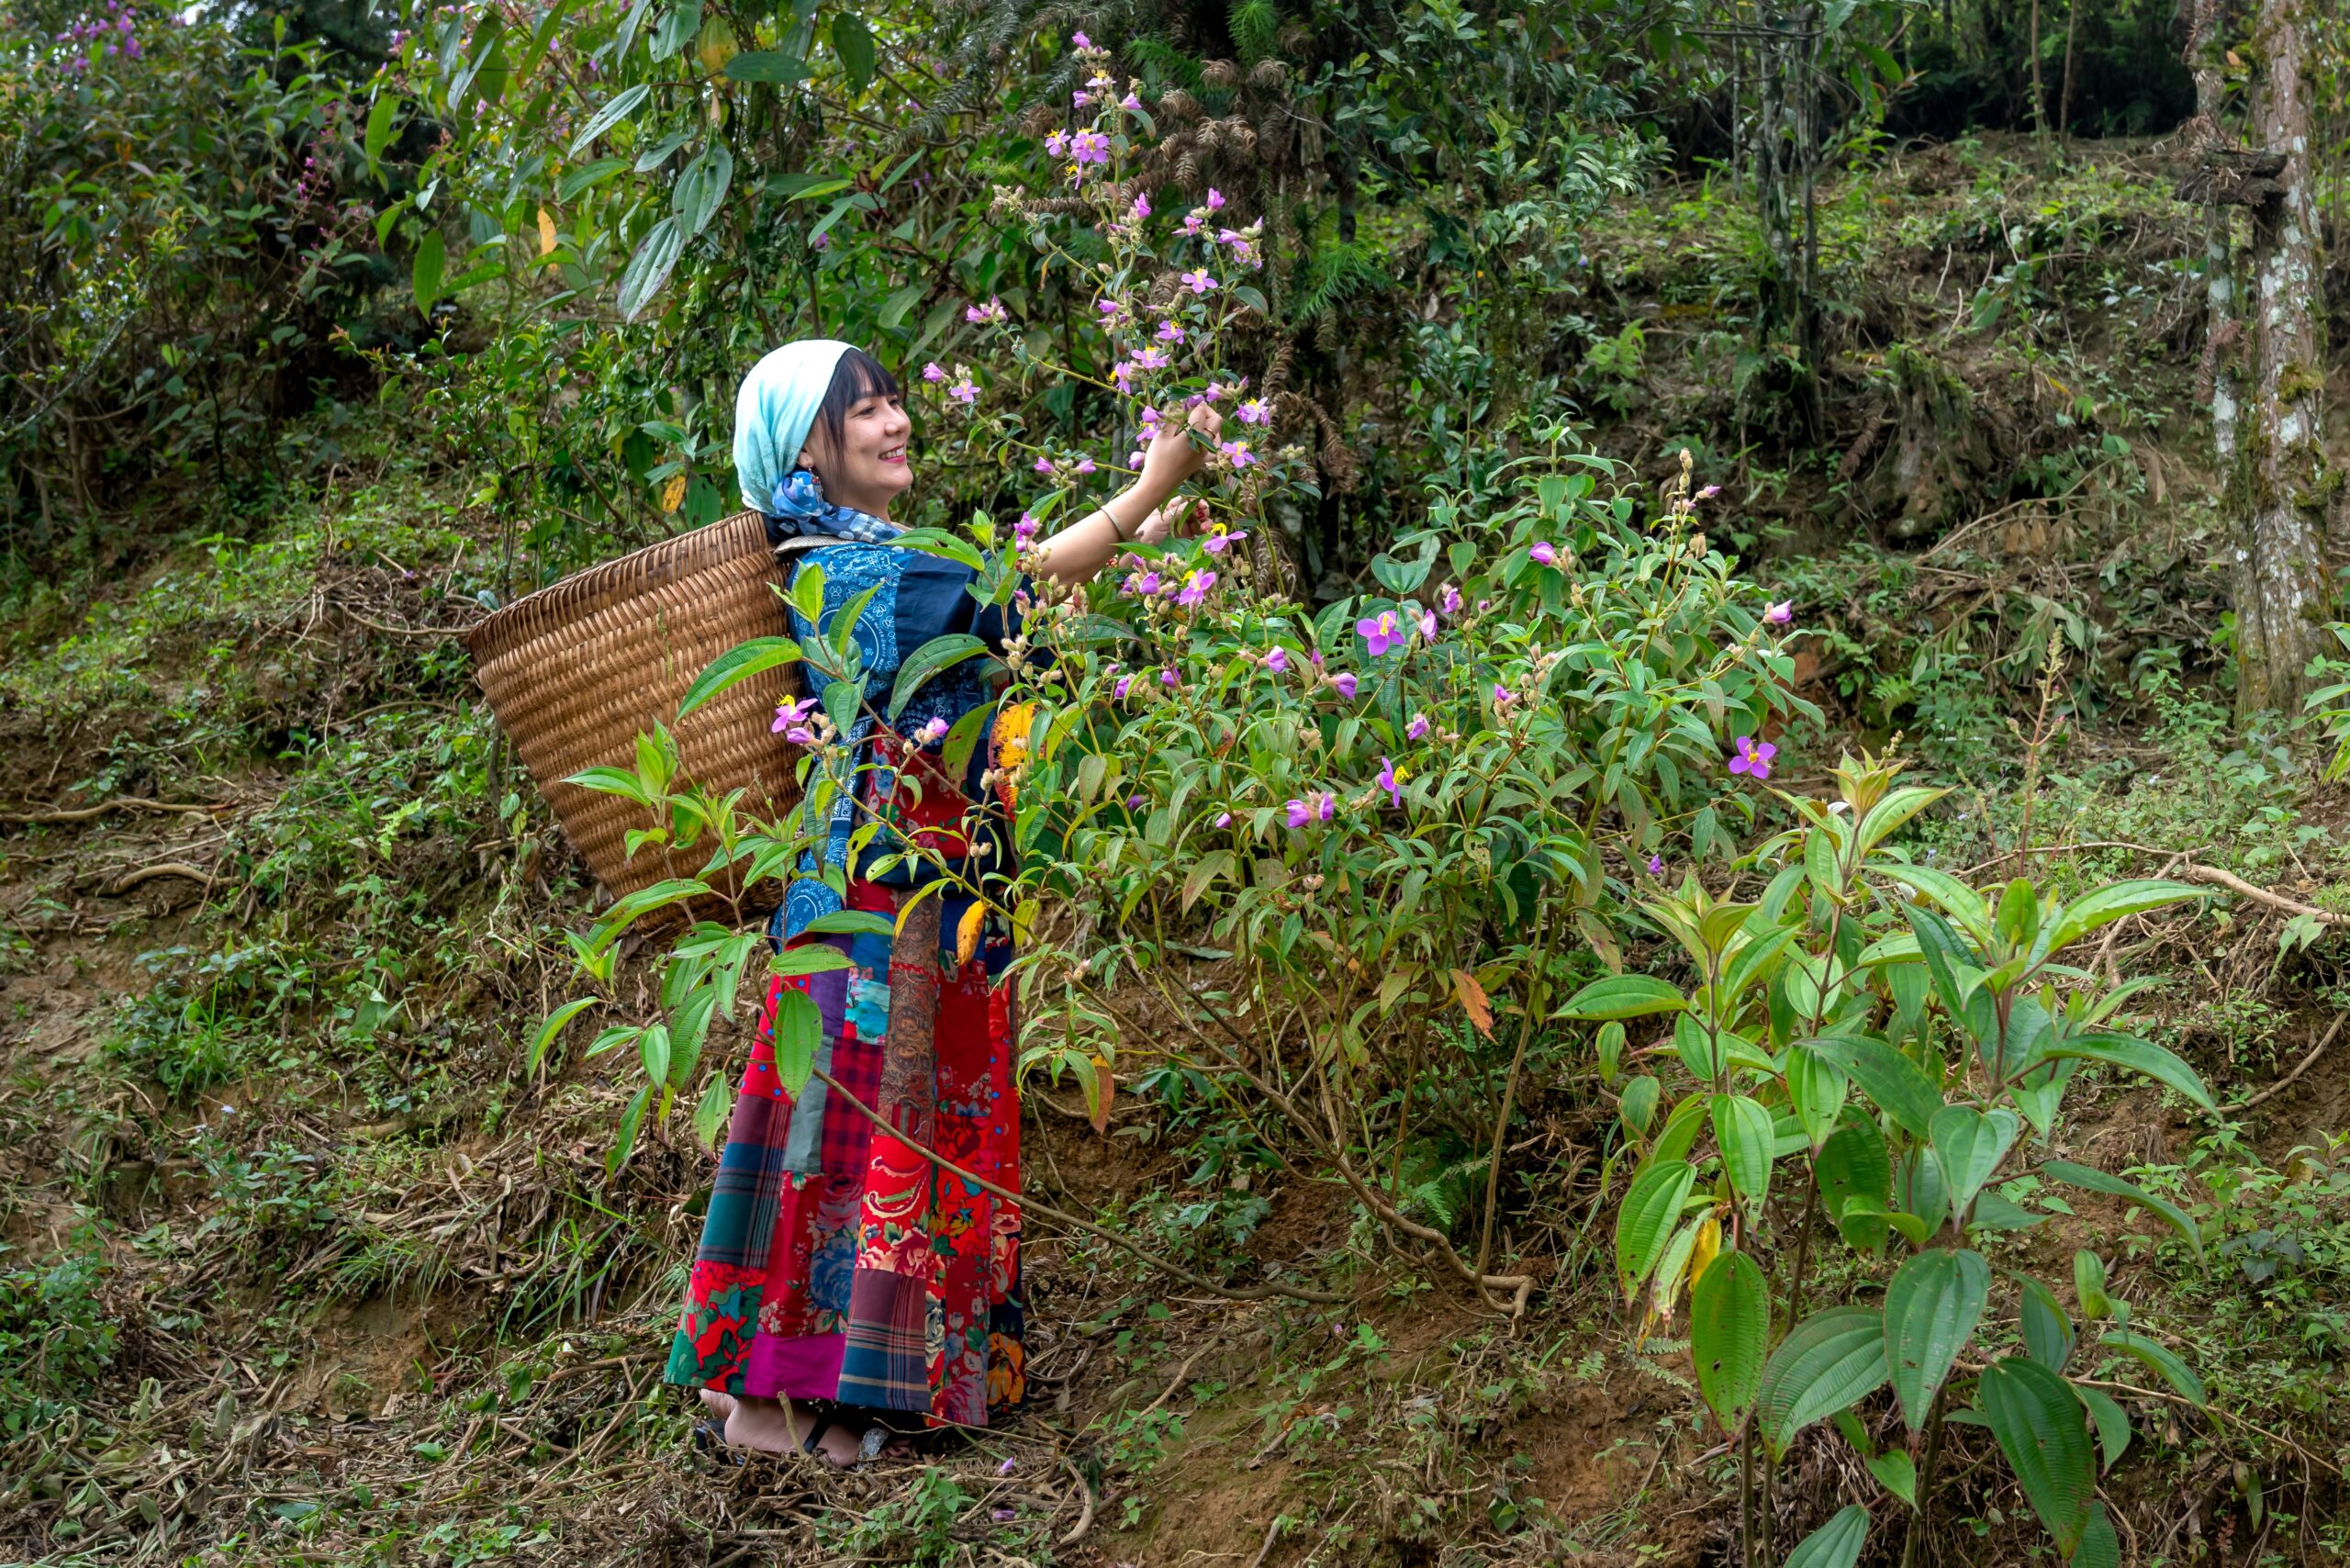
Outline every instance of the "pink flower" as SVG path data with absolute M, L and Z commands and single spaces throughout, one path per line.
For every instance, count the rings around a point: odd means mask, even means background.
M 1709 485 L 1700 489 L 1695 495 L 1694 498 L 1700 501 L 1709 499 L 1720 493 L 1721 487 L 1718 485 Z
M 1046 138 L 1046 144 L 1048 153 L 1055 158 L 1066 157 L 1069 145 L 1069 135 L 1067 131 L 1056 129 Z
M 785 733 L 792 727 L 803 725 L 818 707 L 818 700 L 811 697 L 779 704 L 770 733 Z
M 1225 204 L 1225 199 L 1217 189 L 1211 187 L 1206 194 L 1205 207 L 1211 211 L 1222 208 Z
M 958 378 L 948 389 L 949 395 L 958 401 L 968 405 L 974 402 L 979 392 L 967 371 L 961 371 L 958 366 Z
M 1202 550 L 1212 554 L 1219 554 L 1232 545 L 1248 538 L 1249 533 L 1246 530 L 1225 531 L 1220 524 L 1215 531 L 1202 538 L 1200 542 Z
M 1097 299 L 1097 310 L 1106 318 L 1115 319 L 1122 317 L 1126 308 L 1124 301 L 1113 296 L 1107 296 Z
M 1125 700 L 1135 678 L 1131 675 L 1120 676 L 1115 683 L 1113 690 L 1113 700 Z
M 1397 807 L 1401 806 L 1401 790 L 1390 758 L 1382 755 L 1381 761 L 1381 767 L 1374 784 L 1389 792 L 1392 805 Z
M 1792 621 L 1792 600 L 1768 603 L 1762 618 L 1765 623 L 1775 625 L 1785 625 Z
M 1197 209 L 1193 209 L 1186 218 L 1180 232 L 1184 235 L 1196 235 L 1202 232 L 1204 221 L 1203 214 Z
M 1219 286 L 1217 280 L 1203 268 L 1182 274 L 1181 281 L 1197 296 L 1204 296 Z
M 1493 689 L 1493 700 L 1497 711 L 1505 711 L 1517 700 L 1516 694 L 1509 690 L 1505 685 L 1496 682 Z
M 1316 814 L 1321 821 L 1327 822 L 1333 819 L 1335 812 L 1335 797 L 1331 792 L 1324 791 L 1314 797 L 1316 807 Z
M 1331 677 L 1332 683 L 1343 699 L 1350 700 L 1355 697 L 1359 684 L 1359 678 L 1350 672 L 1340 672 Z
M 1048 457 L 1040 455 L 1035 461 L 1033 466 L 1034 471 L 1041 475 L 1050 475 L 1053 471 L 1053 465 Z
M 1084 50 L 1091 48 L 1091 41 L 1086 33 L 1082 31 L 1076 31 L 1071 34 L 1071 43 L 1076 49 Z
M 1440 608 L 1444 613 L 1449 615 L 1457 614 L 1460 609 L 1462 601 L 1457 587 L 1451 584 L 1446 584 L 1441 591 Z
M 1219 814 L 1215 821 L 1215 826 L 1219 828 L 1225 828 L 1229 826 L 1233 819 L 1231 812 L 1224 812 Z
M 1137 220 L 1147 218 L 1151 215 L 1152 209 L 1147 195 L 1137 194 L 1134 200 L 1131 209 L 1131 217 Z
M 1008 319 L 1008 314 L 998 297 L 992 297 L 984 305 L 976 305 L 967 308 L 966 316 L 968 322 L 975 324 L 993 322 L 1000 323 Z
M 1391 649 L 1401 646 L 1407 641 L 1408 633 L 1394 610 L 1387 610 L 1376 617 L 1359 620 L 1356 630 L 1366 641 L 1369 655 L 1374 658 L 1382 656 Z
M 1255 454 L 1251 452 L 1248 442 L 1243 440 L 1218 442 L 1218 451 L 1231 462 L 1236 469 L 1245 468 L 1256 461 Z
M 1090 456 L 1080 458 L 1074 468 L 1074 474 L 1080 476 L 1088 476 L 1097 472 L 1097 465 Z
M 1070 154 L 1074 162 L 1080 165 L 1089 163 L 1104 164 L 1109 161 L 1109 138 L 1102 132 L 1088 130 L 1079 132 L 1072 138 Z
M 1136 94 L 1129 92 L 1120 101 L 1119 106 L 1123 109 L 1130 111 L 1140 111 L 1143 106 L 1141 101 Z
M 1134 362 L 1137 368 L 1145 370 L 1165 368 L 1171 363 L 1166 352 L 1155 347 L 1147 347 L 1137 353 Z
M 937 744 L 946 736 L 950 727 L 946 720 L 942 717 L 934 717 L 923 724 L 916 733 L 915 739 L 925 745 Z
M 1292 798 L 1287 803 L 1287 825 L 1292 829 L 1303 828 L 1312 819 L 1312 812 L 1304 800 Z
M 934 384 L 945 381 L 947 372 L 935 363 L 932 362 L 925 364 L 922 374 L 923 379 L 927 382 Z
M 1771 764 L 1777 749 L 1774 744 L 1767 742 L 1758 744 L 1751 737 L 1740 736 L 1734 742 L 1736 754 L 1729 764 L 1729 770 L 1734 774 L 1746 774 L 1758 780 L 1767 780 L 1771 774 Z
M 1651 876 L 1662 876 L 1663 869 L 1663 865 L 1661 855 L 1651 855 L 1646 864 L 1646 868 Z
M 1177 602 L 1185 608 L 1197 608 L 1204 599 L 1209 589 L 1213 588 L 1217 579 L 1217 574 L 1211 570 L 1195 570 L 1188 573 L 1182 588 L 1177 597 Z
M 1013 532 L 1016 538 L 1024 541 L 1034 539 L 1039 529 L 1039 523 L 1033 514 L 1024 512 L 1014 525 Z
M 1176 689 L 1180 684 L 1180 679 L 1175 669 L 1171 666 L 1162 668 L 1160 675 L 1160 684 L 1170 690 Z
M 1438 617 L 1434 611 L 1423 609 L 1417 618 L 1417 629 L 1424 642 L 1434 643 L 1438 634 Z
M 1169 320 L 1161 323 L 1155 335 L 1158 342 L 1181 342 L 1186 335 L 1185 329 L 1176 322 Z
M 1092 101 L 1092 95 L 1082 89 L 1076 89 L 1072 94 L 1073 106 L 1081 107 L 1088 106 Z
M 1264 425 L 1270 421 L 1270 411 L 1263 398 L 1252 398 L 1241 404 L 1236 412 L 1240 422 L 1250 425 Z
M 1145 598 L 1156 596 L 1159 590 L 1162 580 L 1157 570 L 1147 570 L 1129 579 L 1128 585 L 1132 592 Z
M 1284 673 L 1289 666 L 1289 657 L 1285 649 L 1276 645 L 1270 652 L 1264 655 L 1261 662 L 1265 667 L 1276 674 Z
M 1540 566 L 1549 566 L 1554 565 L 1557 559 L 1557 554 L 1552 545 L 1546 542 L 1540 542 L 1533 545 L 1529 553 L 1532 560 Z

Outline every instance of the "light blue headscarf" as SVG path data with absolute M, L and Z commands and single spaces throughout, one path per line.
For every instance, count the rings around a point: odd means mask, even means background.
M 764 356 L 745 377 L 739 391 L 733 437 L 733 455 L 743 503 L 748 508 L 777 516 L 774 499 L 778 486 L 792 472 L 841 358 L 853 345 L 834 339 L 807 339 L 787 344 Z

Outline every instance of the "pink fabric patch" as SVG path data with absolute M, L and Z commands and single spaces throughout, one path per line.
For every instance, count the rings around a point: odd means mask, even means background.
M 836 1398 L 845 1336 L 839 1333 L 789 1338 L 760 1332 L 751 1341 L 744 1368 L 744 1392 L 752 1397 L 827 1399 Z

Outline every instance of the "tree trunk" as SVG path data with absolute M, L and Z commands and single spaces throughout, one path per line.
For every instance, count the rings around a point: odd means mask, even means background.
M 2237 465 L 2235 599 L 2240 716 L 2266 709 L 2297 713 L 2309 660 L 2322 650 L 2330 594 L 2322 551 L 2324 513 L 2337 477 L 2328 470 L 2321 441 L 2322 269 L 2311 170 L 2310 111 L 2302 80 L 2302 25 L 2310 0 L 2264 0 L 2255 42 L 2254 138 L 2257 145 L 2287 154 L 2278 195 L 2254 209 L 2252 317 L 2255 363 L 2251 430 Z
M 2032 0 L 2030 14 L 2029 48 L 2031 67 L 2031 122 L 2035 139 L 2044 144 L 2046 127 L 2041 52 L 2042 49 L 2042 0 Z
M 2208 207 L 2204 262 L 2207 311 L 2201 379 L 2211 409 L 2215 452 L 2223 475 L 2231 469 L 2235 456 L 2242 396 L 2236 344 L 2241 332 L 2236 318 L 2232 207 L 2215 201 Z M 2223 144 L 2224 79 L 2221 71 L 2221 0 L 2195 0 L 2187 62 L 2194 76 L 2201 145 L 2214 147 Z

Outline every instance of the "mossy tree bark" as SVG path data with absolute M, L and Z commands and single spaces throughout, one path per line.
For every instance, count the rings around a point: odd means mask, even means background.
M 2232 207 L 2214 199 L 2208 207 L 2204 267 L 2206 282 L 2206 317 L 2201 382 L 2211 410 L 2215 452 L 2223 470 L 2234 463 L 2242 398 L 2236 345 L 2241 334 L 2236 310 Z M 2186 58 L 2196 85 L 2199 143 L 2215 148 L 2227 140 L 2221 131 L 2225 95 L 2221 34 L 2221 0 L 2193 0 L 2192 27 Z
M 2310 110 L 2302 76 L 2302 28 L 2315 8 L 2312 0 L 2264 0 L 2253 42 L 2256 61 L 2252 126 L 2255 143 L 2287 157 L 2277 195 L 2254 209 L 2251 315 L 2255 359 L 2250 424 L 2239 458 L 2232 510 L 2235 521 L 2238 713 L 2298 710 L 2309 661 L 2322 650 L 2331 596 L 2322 553 L 2323 521 L 2333 486 L 2321 442 L 2321 347 L 2322 273 L 2311 163 Z

